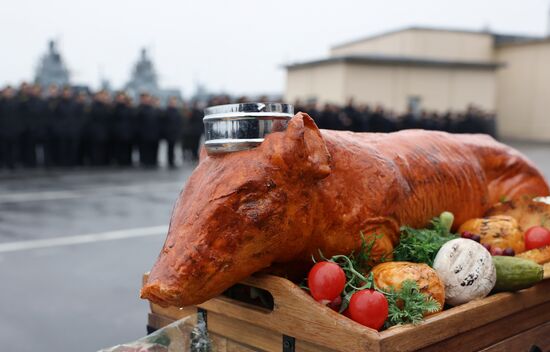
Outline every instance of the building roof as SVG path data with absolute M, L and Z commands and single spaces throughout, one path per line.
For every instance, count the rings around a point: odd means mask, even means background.
M 512 43 L 523 43 L 533 41 L 539 41 L 549 39 L 546 37 L 515 34 L 507 34 L 492 32 L 489 30 L 476 30 L 440 27 L 418 26 L 410 26 L 388 31 L 373 35 L 363 37 L 332 46 L 332 49 L 336 49 L 357 43 L 386 36 L 397 33 L 413 30 L 460 33 L 487 35 L 493 36 L 496 45 L 504 45 Z
M 495 46 L 499 47 L 506 46 L 510 46 L 530 44 L 550 43 L 550 36 L 546 37 L 527 37 L 508 35 L 495 35 Z
M 284 67 L 290 70 L 300 68 L 316 66 L 325 64 L 342 62 L 345 63 L 371 64 L 376 65 L 393 65 L 438 68 L 465 68 L 491 70 L 503 65 L 496 62 L 477 62 L 465 61 L 445 60 L 417 58 L 402 56 L 376 55 L 346 55 L 344 56 L 337 56 L 316 60 L 289 64 Z

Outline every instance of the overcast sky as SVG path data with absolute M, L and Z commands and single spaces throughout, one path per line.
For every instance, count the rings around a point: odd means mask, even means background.
M 67 0 L 0 0 L 0 86 L 6 83 L 17 84 L 22 80 L 31 80 L 39 57 L 45 52 L 49 38 L 58 39 L 61 52 L 72 73 L 73 82 L 98 87 L 101 74 L 110 80 L 114 88 L 118 88 L 128 80 L 131 68 L 143 46 L 149 49 L 156 65 L 162 87 L 180 87 L 186 96 L 193 93 L 196 81 L 205 84 L 209 90 L 237 93 L 280 92 L 284 89 L 285 73 L 280 65 L 292 61 L 299 61 L 326 56 L 331 45 L 388 30 L 411 25 L 440 26 L 478 30 L 486 27 L 499 32 L 541 35 L 547 32 L 550 0 L 463 0 L 459 1 L 437 0 L 355 0 L 322 1 L 278 0 L 269 1 L 235 0 L 229 1 L 217 0 L 161 0 L 151 1 L 97 0 L 89 1 Z

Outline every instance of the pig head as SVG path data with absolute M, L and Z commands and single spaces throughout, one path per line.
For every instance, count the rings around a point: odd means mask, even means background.
M 319 131 L 310 117 L 291 120 L 286 131 L 273 133 L 256 149 L 213 156 L 203 156 L 198 166 L 189 179 L 174 208 L 166 241 L 146 284 L 142 291 L 142 297 L 164 305 L 183 306 L 202 302 L 219 294 L 238 281 L 276 262 L 288 262 L 303 252 L 312 235 L 314 218 L 310 208 L 311 199 L 314 195 L 310 186 L 330 174 L 330 156 Z
M 548 186 L 538 170 L 518 152 L 483 135 L 453 135 L 442 132 L 416 130 L 385 134 L 319 130 L 307 114 L 299 113 L 289 123 L 287 131 L 271 133 L 260 146 L 250 150 L 212 156 L 204 155 L 181 194 L 174 208 L 166 241 L 140 296 L 162 305 L 184 306 L 201 303 L 217 295 L 249 275 L 267 268 L 284 275 L 311 265 L 311 257 L 321 250 L 326 257 L 336 254 L 348 254 L 362 246 L 360 232 L 378 235 L 372 253 L 374 261 L 383 256 L 390 259 L 393 248 L 398 242 L 399 226 L 425 226 L 431 218 L 446 210 L 454 213 L 458 225 L 471 218 L 479 217 L 502 196 L 510 198 L 523 194 L 542 196 L 549 195 Z

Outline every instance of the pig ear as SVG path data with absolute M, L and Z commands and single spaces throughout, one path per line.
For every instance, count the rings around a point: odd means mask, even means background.
M 331 171 L 330 162 L 331 164 L 331 156 L 319 129 L 312 118 L 308 114 L 299 112 L 290 121 L 286 132 L 287 136 L 296 142 L 295 147 L 302 151 L 302 153 L 296 153 L 297 156 L 301 156 L 304 160 L 305 164 L 305 170 L 307 174 L 317 179 L 323 178 L 329 175 Z

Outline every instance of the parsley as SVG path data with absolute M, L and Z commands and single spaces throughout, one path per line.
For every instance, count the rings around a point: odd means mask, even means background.
M 388 291 L 383 292 L 388 300 L 389 311 L 385 326 L 387 328 L 396 325 L 411 323 L 418 324 L 423 320 L 424 314 L 436 312 L 441 308 L 440 304 L 432 297 L 421 293 L 416 282 L 412 280 L 404 280 L 399 292 L 392 288 Z
M 415 229 L 405 226 L 400 228 L 401 234 L 400 243 L 395 247 L 393 253 L 395 261 L 406 261 L 418 263 L 425 263 L 432 266 L 437 253 L 443 244 L 458 237 L 456 235 L 450 234 L 446 226 L 442 224 L 440 218 L 434 218 L 431 223 L 432 229 Z

